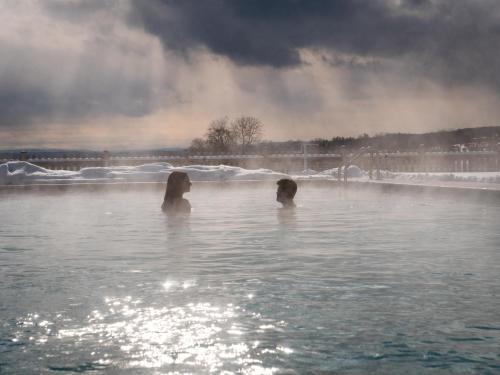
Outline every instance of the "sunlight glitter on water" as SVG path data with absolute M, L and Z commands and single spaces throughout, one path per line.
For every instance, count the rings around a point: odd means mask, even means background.
M 159 368 L 169 365 L 175 364 L 194 369 L 212 372 L 221 370 L 224 364 L 230 361 L 237 365 L 247 368 L 247 374 L 263 374 L 272 373 L 272 369 L 261 367 L 261 361 L 251 356 L 249 346 L 244 342 L 230 342 L 222 339 L 224 332 L 231 335 L 245 335 L 238 321 L 240 308 L 231 304 L 224 306 L 215 306 L 210 303 L 190 303 L 182 307 L 155 307 L 140 305 L 130 297 L 121 298 L 105 297 L 106 310 L 94 310 L 88 317 L 85 325 L 59 330 L 57 339 L 92 343 L 98 340 L 103 351 L 117 344 L 123 353 L 123 358 L 129 358 L 128 363 L 115 363 L 121 367 L 128 368 Z M 283 352 L 288 353 L 287 348 L 280 348 Z M 184 283 L 176 284 L 182 288 Z M 107 360 L 104 356 L 101 360 Z

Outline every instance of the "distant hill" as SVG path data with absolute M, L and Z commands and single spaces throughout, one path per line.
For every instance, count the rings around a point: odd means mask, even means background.
M 395 152 L 398 151 L 416 151 L 421 149 L 429 151 L 448 151 L 452 150 L 454 145 L 465 145 L 469 150 L 486 149 L 498 149 L 498 144 L 500 141 L 500 126 L 492 126 L 490 127 L 469 128 L 450 130 L 445 130 L 420 134 L 404 133 L 393 133 L 379 134 L 372 136 L 365 134 L 355 137 L 334 137 L 330 139 L 318 138 L 308 141 L 311 145 L 309 149 L 312 153 L 315 150 L 321 152 L 340 152 L 342 147 L 348 150 L 352 150 L 370 146 L 379 150 Z M 256 152 L 301 152 L 304 141 L 298 140 L 292 140 L 280 142 L 264 142 L 253 147 Z
M 24 149 L 12 149 L 0 150 L 0 158 L 5 159 L 17 159 L 21 152 L 27 152 L 30 157 L 35 155 L 38 157 L 56 158 L 67 157 L 95 157 L 100 155 L 103 153 L 98 151 L 79 149 L 59 149 L 29 148 Z
M 416 150 L 421 145 L 426 149 L 448 149 L 454 145 L 460 144 L 472 147 L 491 147 L 500 142 L 500 125 L 493 127 L 466 128 L 453 130 L 446 130 L 421 134 L 403 134 L 405 133 L 378 135 L 372 138 L 372 141 L 381 148 L 390 149 L 399 148 L 405 150 Z
M 311 153 L 315 150 L 322 152 L 339 152 L 343 145 L 347 150 L 370 146 L 383 151 L 416 151 L 421 149 L 429 151 L 447 151 L 452 150 L 454 145 L 464 145 L 470 150 L 500 150 L 500 126 L 490 126 L 488 127 L 467 128 L 451 130 L 444 130 L 420 134 L 404 133 L 390 133 L 371 136 L 364 134 L 357 137 L 334 137 L 330 139 L 317 138 L 306 142 L 314 144 L 311 148 Z M 61 158 L 59 157 L 97 157 L 102 155 L 102 151 L 79 149 L 54 149 L 30 148 L 28 149 L 20 149 L 0 150 L 0 159 L 17 159 L 22 151 L 26 151 L 29 156 Z M 248 152 L 266 153 L 279 152 L 302 152 L 303 140 L 292 140 L 283 142 L 267 141 L 249 147 Z M 109 153 L 114 156 L 134 156 L 180 154 L 188 149 L 170 147 L 168 148 L 128 150 L 114 150 Z
M 397 151 L 415 151 L 421 149 L 429 151 L 436 150 L 447 151 L 452 149 L 454 145 L 464 145 L 471 149 L 497 149 L 500 141 L 500 126 L 491 126 L 489 127 L 467 128 L 451 130 L 445 130 L 420 134 L 402 133 L 394 133 L 380 134 L 373 136 L 363 135 L 356 137 L 335 137 L 331 139 L 316 139 L 312 141 L 321 149 L 326 150 L 337 150 L 342 146 L 348 148 L 357 149 L 361 147 L 371 146 L 380 150 Z
M 0 159 L 17 159 L 22 152 L 27 152 L 30 158 L 34 156 L 38 157 L 47 158 L 95 157 L 102 156 L 103 151 L 88 150 L 82 149 L 54 149 L 32 148 L 25 149 L 16 149 L 0 150 Z M 176 154 L 184 150 L 181 148 L 163 148 L 159 149 L 118 150 L 110 151 L 111 155 L 116 156 L 130 156 L 155 155 Z

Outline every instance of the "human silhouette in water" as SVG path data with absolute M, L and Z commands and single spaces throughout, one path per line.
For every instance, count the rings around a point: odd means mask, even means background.
M 171 213 L 189 213 L 191 210 L 191 206 L 188 200 L 183 198 L 183 194 L 190 191 L 191 183 L 188 176 L 185 172 L 173 171 L 169 176 L 167 182 L 167 186 L 165 195 L 163 203 L 161 207 L 164 212 Z
M 282 179 L 277 182 L 278 187 L 277 192 L 277 196 L 276 200 L 282 204 L 284 208 L 294 208 L 295 204 L 293 200 L 295 195 L 297 191 L 297 186 L 296 182 L 290 179 Z

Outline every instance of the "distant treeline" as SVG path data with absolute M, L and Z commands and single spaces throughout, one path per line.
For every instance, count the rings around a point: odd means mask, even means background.
M 310 141 L 312 145 L 311 150 L 315 149 L 321 152 L 339 152 L 343 146 L 346 150 L 351 150 L 369 146 L 384 151 L 402 151 L 400 152 L 421 150 L 430 151 L 446 151 L 457 150 L 456 145 L 464 145 L 468 150 L 491 149 L 498 149 L 500 138 L 500 126 L 493 127 L 465 128 L 464 129 L 448 130 L 420 134 L 398 133 L 379 134 L 372 136 L 365 134 L 355 137 L 334 137 L 330 139 L 317 138 Z M 273 152 L 287 152 L 300 151 L 303 143 L 302 141 L 286 141 L 284 142 L 263 142 L 255 146 L 256 151 Z
M 12 150 L 0 150 L 0 159 L 13 160 L 19 159 L 21 153 L 26 153 L 29 158 L 98 158 L 103 157 L 103 155 L 105 150 L 100 151 L 92 150 L 78 150 L 66 149 L 62 150 L 54 149 L 14 149 Z M 114 150 L 109 152 L 110 155 L 123 157 L 148 156 L 178 155 L 183 153 L 186 151 L 181 148 L 166 148 L 162 149 L 151 149 L 129 150 Z
M 355 137 L 334 137 L 330 139 L 319 138 L 308 141 L 310 152 L 329 152 L 336 153 L 343 149 L 348 151 L 370 146 L 381 151 L 402 152 L 423 150 L 424 151 L 457 151 L 456 145 L 464 146 L 466 150 L 500 150 L 500 126 L 468 128 L 453 130 L 446 130 L 420 134 L 398 133 L 379 134 L 372 136 L 365 134 Z M 23 150 L 31 157 L 54 157 L 58 158 L 85 157 L 99 157 L 103 155 L 102 151 L 82 150 L 33 149 L 0 150 L 0 159 L 17 159 Z M 249 141 L 244 150 L 240 147 L 225 152 L 234 153 L 273 153 L 302 152 L 303 140 L 279 141 L 264 141 L 251 144 Z M 147 150 L 121 151 L 112 151 L 110 155 L 117 156 L 172 155 L 178 155 L 184 153 L 213 153 L 221 152 L 221 150 L 195 150 L 191 148 L 184 149 L 178 148 Z

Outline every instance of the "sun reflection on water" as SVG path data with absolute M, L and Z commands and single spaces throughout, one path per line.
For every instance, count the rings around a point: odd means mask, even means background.
M 68 324 L 62 324 L 57 332 L 52 334 L 52 338 L 66 344 L 82 347 L 88 346 L 93 363 L 122 368 L 174 369 L 181 372 L 204 372 L 258 374 L 271 374 L 277 369 L 266 367 L 258 356 L 259 341 L 245 341 L 246 327 L 240 320 L 241 307 L 228 303 L 220 306 L 207 302 L 194 302 L 179 306 L 152 306 L 130 296 L 124 297 L 105 297 L 101 308 L 92 310 L 87 316 L 83 324 L 72 321 Z M 37 326 L 46 330 L 46 334 L 36 338 L 38 344 L 43 345 L 50 336 L 52 323 L 33 315 L 25 319 L 24 325 L 33 324 L 38 319 Z M 166 291 L 176 288 L 180 291 L 195 285 L 193 280 L 181 282 L 167 281 L 162 286 Z
M 199 286 L 196 279 L 177 280 L 169 279 L 160 284 L 155 299 L 149 298 L 147 294 L 139 299 L 134 296 L 106 296 L 85 314 L 81 309 L 84 305 L 47 315 L 43 313 L 32 313 L 18 319 L 18 334 L 11 341 L 38 346 L 45 346 L 48 368 L 64 369 L 71 368 L 79 370 L 83 368 L 100 369 L 149 369 L 166 373 L 214 373 L 271 374 L 279 370 L 268 363 L 269 355 L 274 358 L 291 354 L 292 350 L 278 344 L 279 340 L 273 344 L 268 341 L 280 333 L 286 325 L 285 321 L 262 317 L 259 312 L 248 310 L 245 304 L 256 297 L 252 292 L 241 296 L 242 306 L 228 301 L 203 301 L 197 290 Z

